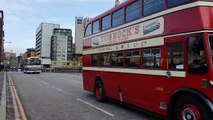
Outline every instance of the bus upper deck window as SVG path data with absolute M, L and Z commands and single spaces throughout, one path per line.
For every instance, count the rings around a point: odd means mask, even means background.
M 168 7 L 172 7 L 183 4 L 189 2 L 193 1 L 191 0 L 168 0 Z
M 145 16 L 158 12 L 164 9 L 164 0 L 144 0 L 144 10 L 143 11 Z
M 92 26 L 93 25 L 89 24 L 86 29 L 85 34 L 85 36 L 88 36 L 92 34 Z
M 208 72 L 207 62 L 206 58 L 206 54 L 205 52 L 203 40 L 201 36 L 197 37 L 189 37 L 188 40 L 188 72 L 192 74 L 204 74 Z

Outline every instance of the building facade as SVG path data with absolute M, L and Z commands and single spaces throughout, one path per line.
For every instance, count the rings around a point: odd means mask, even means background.
M 4 52 L 4 38 L 3 40 L 4 34 L 3 28 L 4 22 L 3 20 L 4 16 L 3 11 L 0 10 L 0 66 L 1 64 L 0 69 L 3 69 L 1 68 L 3 64 Z
M 66 68 L 68 61 L 70 61 L 71 60 L 73 56 L 72 45 L 73 45 L 72 43 L 73 39 L 72 34 L 72 30 L 70 29 L 62 29 L 56 28 L 58 29 L 54 29 L 53 34 L 51 40 L 51 55 L 52 67 L 55 68 L 62 68 L 60 67 Z
M 16 68 L 17 70 L 18 66 L 18 58 L 16 57 L 16 53 L 14 53 L 11 51 L 9 52 L 5 52 L 4 55 L 4 65 L 5 65 L 7 69 L 12 68 Z
M 81 56 L 83 52 L 83 42 L 84 32 L 87 24 L 90 22 L 91 18 L 76 17 L 75 22 L 75 53 L 76 55 L 80 55 Z
M 45 23 L 41 23 L 37 29 L 36 32 L 36 45 L 35 47 L 36 55 L 41 58 L 43 67 L 46 68 L 50 68 L 51 66 L 51 38 L 53 34 L 53 30 L 57 28 L 60 28 L 60 25 L 59 24 Z

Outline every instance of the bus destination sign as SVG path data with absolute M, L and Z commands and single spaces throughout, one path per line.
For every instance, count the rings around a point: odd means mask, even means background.
M 137 24 L 127 27 L 111 32 L 110 32 L 106 34 L 95 37 L 92 38 L 92 45 L 93 47 L 105 45 L 114 44 L 123 42 L 128 41 L 145 37 L 147 37 L 155 35 L 162 34 L 164 30 L 164 20 L 162 16 L 161 18 L 159 18 L 145 22 Z

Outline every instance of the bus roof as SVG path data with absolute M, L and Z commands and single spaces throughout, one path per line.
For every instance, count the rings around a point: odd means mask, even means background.
M 124 2 L 119 5 L 114 7 L 103 13 L 93 18 L 93 20 L 89 23 L 91 23 L 105 16 L 110 14 L 115 11 L 120 9 L 133 2 L 137 0 L 128 0 Z

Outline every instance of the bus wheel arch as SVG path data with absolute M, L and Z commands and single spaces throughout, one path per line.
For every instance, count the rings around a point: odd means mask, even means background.
M 182 88 L 184 89 L 177 90 L 173 95 L 171 98 L 169 106 L 168 114 L 169 112 L 168 116 L 170 120 L 174 120 L 176 116 L 175 115 L 177 111 L 177 109 L 175 113 L 176 106 L 177 107 L 178 105 L 176 104 L 183 104 L 183 106 L 180 108 L 183 113 L 184 111 L 185 110 L 186 112 L 192 111 L 197 118 L 201 113 L 205 113 L 202 111 L 199 112 L 201 109 L 207 112 L 207 119 L 205 119 L 203 120 L 208 120 L 208 118 L 209 118 L 213 117 L 213 105 L 209 99 L 206 96 L 199 92 L 195 90 L 187 88 Z M 196 105 L 196 103 L 202 104 L 200 105 Z M 187 102 L 192 104 L 187 104 L 186 105 Z M 190 101 L 188 100 L 192 100 L 192 102 Z M 184 103 L 186 104 L 185 107 L 184 104 Z M 202 107 L 202 105 L 204 106 L 206 107 Z M 188 109 L 185 108 L 190 108 Z
M 94 84 L 94 94 L 96 98 L 96 100 L 100 102 L 104 102 L 105 98 L 106 93 L 105 95 L 105 89 L 103 79 L 102 81 L 101 77 L 98 76 L 98 78 L 97 76 Z

